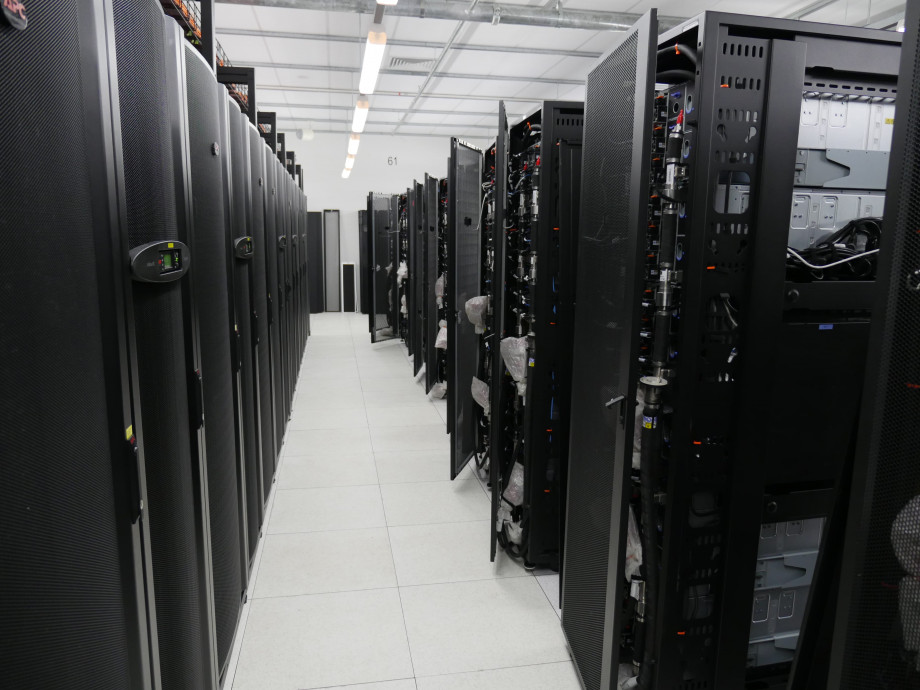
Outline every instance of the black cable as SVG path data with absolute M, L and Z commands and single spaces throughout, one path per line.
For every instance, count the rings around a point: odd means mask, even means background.
M 813 246 L 799 250 L 788 249 L 787 267 L 794 276 L 813 280 L 836 279 L 874 279 L 877 265 L 877 251 L 881 244 L 882 218 L 862 218 L 853 220 L 840 229 Z M 837 263 L 825 269 L 821 267 Z M 812 265 L 807 266 L 802 261 Z
M 656 80 L 663 83 L 676 83 L 695 80 L 695 73 L 689 70 L 677 69 L 670 69 L 656 73 Z
M 657 51 L 657 59 L 678 57 L 690 62 L 695 67 L 698 63 L 697 53 L 689 45 L 677 43 L 677 44 L 665 46 Z

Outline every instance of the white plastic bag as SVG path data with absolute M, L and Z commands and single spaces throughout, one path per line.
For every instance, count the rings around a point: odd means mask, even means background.
M 519 522 L 515 522 L 512 517 L 510 511 L 505 505 L 499 507 L 496 524 L 496 531 L 503 532 L 510 543 L 518 545 L 522 545 L 522 526 Z
M 468 319 L 475 327 L 475 331 L 478 335 L 484 333 L 486 329 L 486 324 L 485 320 L 489 307 L 489 296 L 477 296 L 466 301 L 465 309 Z
M 407 304 L 407 298 L 404 294 L 401 298 L 401 307 L 400 312 L 404 315 L 408 315 Z
M 429 400 L 441 399 L 445 397 L 447 390 L 447 384 L 443 382 L 436 382 L 432 387 L 428 394 Z
M 512 377 L 516 382 L 520 382 L 524 381 L 526 377 L 528 360 L 527 355 L 527 337 L 517 338 L 513 337 L 503 338 L 500 344 L 500 350 L 502 358 L 508 370 Z
M 400 285 L 404 282 L 408 274 L 408 268 L 406 262 L 402 261 L 399 265 L 397 272 L 397 284 Z
M 446 325 L 440 327 L 435 343 L 435 348 L 446 350 L 448 346 L 448 338 Z
M 472 377 L 471 392 L 474 401 L 482 407 L 486 416 L 489 416 L 490 412 L 489 386 L 483 381 L 476 377 Z
M 632 507 L 630 507 L 628 514 L 628 523 L 626 553 L 625 571 L 625 575 L 627 582 L 631 581 L 632 576 L 639 571 L 643 561 L 642 546 L 637 524 Z
M 515 461 L 509 479 L 508 484 L 503 493 L 503 497 L 511 504 L 515 506 L 519 506 L 523 503 L 524 485 L 524 470 L 523 465 L 519 462 Z
M 435 283 L 435 293 L 437 306 L 439 307 L 443 306 L 443 301 L 446 278 L 444 274 L 441 274 Z

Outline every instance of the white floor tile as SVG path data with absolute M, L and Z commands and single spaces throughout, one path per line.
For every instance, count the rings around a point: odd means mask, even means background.
M 396 579 L 391 551 L 386 528 L 379 528 L 298 534 L 270 534 L 266 536 L 261 566 L 254 596 L 259 598 L 387 588 L 396 586 Z
M 349 486 L 370 485 L 378 482 L 374 457 L 370 454 L 349 455 L 341 455 L 331 452 L 325 455 L 287 456 L 278 473 L 278 487 L 282 489 L 313 488 L 321 488 L 337 486 Z
M 499 549 L 494 564 L 489 559 L 491 519 L 478 522 L 474 522 L 405 526 L 390 526 L 389 533 L 399 586 L 456 582 L 504 577 L 530 577 L 530 573 Z
M 400 588 L 402 603 L 416 677 L 456 673 L 570 660 L 560 624 L 535 579 L 530 576 Z
M 374 453 L 379 483 L 386 484 L 439 481 L 449 479 L 450 465 L 450 451 L 446 448 L 438 450 L 381 452 Z M 468 466 L 457 479 L 470 479 L 474 476 Z
M 305 361 L 301 371 L 302 377 L 309 379 L 333 379 L 338 380 L 344 378 L 358 378 L 358 368 L 356 362 L 353 358 L 313 358 Z
M 410 678 L 414 676 L 400 606 L 399 592 L 395 589 L 375 590 L 253 600 L 234 684 L 234 690 L 297 690 Z
M 490 690 L 519 688 L 529 690 L 582 690 L 574 666 L 571 662 L 562 662 L 478 672 L 417 678 L 417 690 Z
M 402 427 L 428 425 L 440 425 L 444 422 L 434 406 L 429 403 L 420 401 L 416 404 L 391 405 L 383 406 L 367 406 L 366 413 L 368 425 L 374 427 Z
M 286 436 L 286 440 L 283 450 L 286 456 L 298 455 L 325 456 L 330 454 L 347 455 L 366 454 L 372 451 L 370 438 L 366 428 L 358 429 L 317 429 L 305 431 L 289 430 Z
M 322 429 L 332 429 L 359 428 L 368 426 L 366 413 L 363 405 L 348 407 L 334 407 L 326 408 L 320 407 L 307 410 L 298 410 L 292 416 L 288 428 L 296 431 Z
M 449 438 L 443 426 L 437 423 L 432 424 L 396 427 L 373 427 L 370 431 L 374 452 L 387 452 L 438 449 L 448 448 Z
M 414 380 L 411 374 L 411 370 L 407 370 L 404 374 L 393 372 L 386 376 L 361 376 L 361 383 L 364 393 L 371 392 L 393 393 L 406 392 L 416 392 L 420 387 Z M 423 396 L 425 389 L 421 389 Z
M 458 480 L 452 481 L 383 485 L 379 487 L 383 497 L 388 525 L 406 525 L 480 521 L 490 517 L 490 504 L 475 480 Z
M 557 615 L 561 617 L 561 611 L 559 607 L 559 584 L 560 578 L 558 573 L 552 573 L 550 574 L 538 574 L 536 578 L 547 598 Z
M 423 385 L 413 383 L 412 387 L 406 389 L 394 390 L 376 390 L 364 391 L 363 395 L 365 403 L 369 406 L 374 406 L 378 407 L 387 405 L 398 406 L 405 404 L 420 404 L 428 401 Z
M 278 490 L 267 533 L 276 534 L 384 527 L 385 521 L 379 486 L 352 486 L 327 488 Z
M 365 399 L 359 383 L 356 379 L 352 385 L 337 385 L 331 383 L 320 389 L 308 383 L 298 387 L 298 393 L 292 412 L 292 421 L 301 417 L 309 417 L 310 412 L 317 409 L 344 408 L 350 408 L 359 407 L 365 405 Z

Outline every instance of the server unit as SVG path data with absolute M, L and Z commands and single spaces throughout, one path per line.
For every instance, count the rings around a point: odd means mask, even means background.
M 29 26 L 0 25 L 4 48 L 0 61 L 5 106 L 1 120 L 9 134 L 0 145 L 3 158 L 0 234 L 9 249 L 0 261 L 0 340 L 4 355 L 0 372 L 4 392 L 1 429 L 0 509 L 4 530 L 0 583 L 4 592 L 0 606 L 0 684 L 20 688 L 159 688 L 158 642 L 147 504 L 144 437 L 139 426 L 138 370 L 128 342 L 135 339 L 132 298 L 124 289 L 131 258 L 123 213 L 117 94 L 112 93 L 106 49 L 116 38 L 106 33 L 106 18 L 112 15 L 111 3 L 76 0 L 23 7 L 19 18 Z M 48 113 L 67 113 L 47 128 Z M 21 136 L 26 132 L 42 131 L 42 136 Z
M 920 340 L 920 234 L 920 208 L 917 195 L 920 116 L 918 81 L 918 39 L 920 12 L 916 4 L 908 4 L 898 90 L 899 111 L 894 130 L 889 180 L 879 264 L 879 290 L 876 298 L 851 500 L 848 511 L 839 600 L 825 612 L 835 631 L 827 688 L 851 689 L 876 687 L 906 690 L 920 686 L 918 660 L 920 613 L 918 606 L 916 535 L 920 526 L 916 420 L 920 417 L 920 361 L 917 356 L 917 344 Z
M 452 137 L 448 178 L 447 207 L 447 255 L 449 284 L 446 291 L 447 353 L 447 392 L 448 430 L 451 434 L 451 480 L 458 476 L 475 452 L 478 429 L 478 415 L 470 392 L 473 379 L 478 373 L 478 337 L 474 326 L 464 313 L 468 301 L 480 295 L 481 255 L 481 183 L 483 159 L 483 151 Z
M 410 191 L 409 224 L 410 232 L 410 261 L 409 272 L 410 294 L 410 340 L 413 357 L 413 371 L 417 376 L 424 362 L 425 352 L 425 336 L 423 312 L 425 300 L 425 276 L 424 265 L 426 232 L 424 225 L 424 186 L 413 180 L 413 185 Z
M 394 203 L 391 195 L 372 193 L 368 194 L 368 251 L 370 259 L 369 273 L 366 277 L 370 287 L 371 307 L 369 314 L 369 329 L 373 343 L 398 337 L 398 329 L 395 315 L 396 291 L 396 275 L 398 252 L 397 241 L 398 237 Z
M 495 540 L 511 555 L 522 558 L 526 564 L 559 569 L 564 521 L 564 479 L 567 468 L 576 245 L 580 188 L 583 103 L 546 101 L 541 109 L 510 128 L 504 148 L 505 126 L 500 127 L 503 193 L 497 196 L 496 226 L 502 229 L 493 239 L 502 245 L 493 252 L 500 259 L 491 302 L 496 346 L 490 349 L 492 385 L 490 392 L 490 468 L 494 466 L 493 505 L 497 507 Z
M 425 180 L 425 230 L 427 234 L 425 260 L 426 287 L 425 322 L 425 332 L 426 392 L 430 392 L 439 378 L 440 371 L 443 366 L 442 357 L 436 345 L 440 327 L 440 299 L 438 293 L 438 280 L 441 275 L 440 268 L 441 226 L 440 181 L 426 173 Z M 443 279 L 440 283 L 443 290 Z
M 839 566 L 840 553 L 830 538 L 841 522 L 834 505 L 844 496 L 864 368 L 879 234 L 877 195 L 884 191 L 899 48 L 896 33 L 707 12 L 659 37 L 652 11 L 604 57 L 588 78 L 579 248 L 562 624 L 586 688 L 615 688 L 620 663 L 631 664 L 638 688 L 761 688 L 786 686 L 801 632 L 811 635 L 806 614 L 828 595 L 817 583 Z M 864 199 L 855 212 L 847 194 Z M 803 655 L 797 674 L 813 659 Z

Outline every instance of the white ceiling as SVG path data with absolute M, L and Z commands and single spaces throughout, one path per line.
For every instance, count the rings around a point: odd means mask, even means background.
M 599 55 L 609 46 L 612 32 L 534 27 L 508 24 L 465 23 L 437 71 L 445 76 L 431 79 L 413 108 L 409 110 L 432 64 L 410 65 L 411 75 L 388 68 L 391 58 L 435 61 L 459 22 L 384 15 L 383 23 L 389 40 L 384 67 L 371 102 L 367 132 L 487 138 L 495 137 L 498 101 L 505 98 L 510 120 L 515 121 L 536 109 L 540 101 L 550 99 L 584 99 L 584 79 Z M 311 127 L 317 131 L 349 131 L 363 53 L 363 43 L 372 20 L 372 15 L 217 3 L 216 10 L 217 36 L 233 65 L 255 65 L 258 109 L 277 112 L 281 131 Z M 641 13 L 654 6 L 662 16 L 689 17 L 706 10 L 753 13 L 768 16 L 797 17 L 804 12 L 807 20 L 858 25 L 891 26 L 903 15 L 903 0 L 729 0 L 561 0 L 564 9 Z M 555 0 L 517 0 L 503 5 L 555 5 Z M 398 45 L 402 40 L 426 45 Z M 302 39 L 289 34 L 309 35 Z M 535 51 L 556 51 L 552 55 Z

